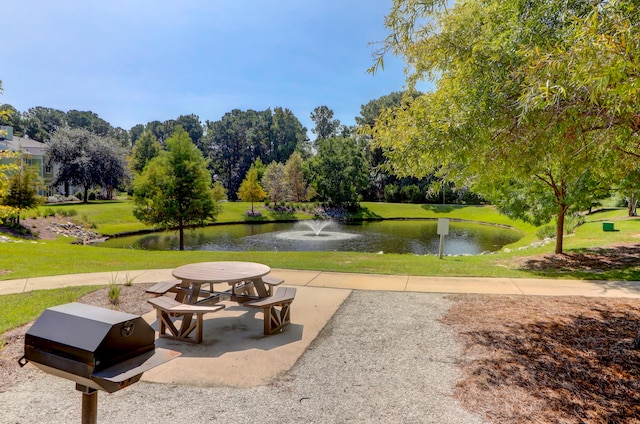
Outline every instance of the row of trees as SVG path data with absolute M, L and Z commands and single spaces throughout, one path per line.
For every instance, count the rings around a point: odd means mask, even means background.
M 563 0 L 527 1 L 473 0 L 451 4 L 445 0 L 395 0 L 385 22 L 391 32 L 379 52 L 379 61 L 370 69 L 374 73 L 388 53 L 403 57 L 408 67 L 408 86 L 413 87 L 421 79 L 430 79 L 436 87 L 432 92 L 404 97 L 402 106 L 384 110 L 370 133 L 396 175 L 421 177 L 435 175 L 446 181 L 471 187 L 509 215 L 539 224 L 556 216 L 556 253 L 563 252 L 564 219 L 568 213 L 585 210 L 616 188 L 628 189 L 630 199 L 637 187 L 640 119 L 638 100 L 640 96 L 640 11 L 636 1 Z
M 130 185 L 131 177 L 123 165 L 126 160 L 132 160 L 131 168 L 139 172 L 146 157 L 154 154 L 150 149 L 166 149 L 166 142 L 179 126 L 183 128 L 208 161 L 208 168 L 216 180 L 221 182 L 230 200 L 236 200 L 240 185 L 251 165 L 257 161 L 267 164 L 274 162 L 284 164 L 295 151 L 305 162 L 321 151 L 338 151 L 339 144 L 320 146 L 322 140 L 334 137 L 352 140 L 347 144 L 357 144 L 363 151 L 368 179 L 363 189 L 358 181 L 358 199 L 424 202 L 433 179 L 398 179 L 382 167 L 385 161 L 380 148 L 370 152 L 370 138 L 358 133 L 358 128 L 372 126 L 378 114 L 387 107 L 401 103 L 402 93 L 393 93 L 362 105 L 361 116 L 357 117 L 358 127 L 346 127 L 334 118 L 332 110 L 326 106 L 319 106 L 310 114 L 315 126 L 310 131 L 317 136 L 313 143 L 307 136 L 307 130 L 289 109 L 278 107 L 262 111 L 248 110 L 232 110 L 219 120 L 202 123 L 197 115 L 184 115 L 172 120 L 151 122 L 137 125 L 128 131 L 113 127 L 93 112 L 65 111 L 36 106 L 21 114 L 10 105 L 0 105 L 0 110 L 4 111 L 3 123 L 14 127 L 14 134 L 48 142 L 51 146 L 51 154 L 62 170 L 56 183 L 81 187 L 85 201 L 92 187 L 97 186 L 104 188 L 103 196 L 110 197 L 112 187 Z M 320 194 L 326 193 L 331 187 L 326 180 L 320 182 Z M 326 196 L 332 199 L 345 198 L 344 194 Z M 92 159 L 99 151 L 103 152 L 103 158 Z M 154 148 L 150 141 L 151 137 L 158 143 Z M 438 196 L 431 196 L 431 201 L 437 201 Z M 105 167 L 98 166 L 100 161 L 104 161 Z

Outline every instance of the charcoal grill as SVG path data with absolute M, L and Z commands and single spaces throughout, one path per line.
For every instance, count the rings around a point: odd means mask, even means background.
M 79 303 L 70 303 L 46 309 L 25 334 L 25 346 L 24 355 L 18 362 L 22 366 L 29 362 L 48 373 L 74 381 L 77 389 L 83 393 L 83 423 L 96 422 L 94 417 L 86 419 L 85 415 L 95 415 L 97 408 L 97 389 L 111 393 L 124 388 L 140 380 L 143 373 L 180 355 L 181 353 L 165 349 L 155 348 L 155 331 L 142 317 L 135 315 Z

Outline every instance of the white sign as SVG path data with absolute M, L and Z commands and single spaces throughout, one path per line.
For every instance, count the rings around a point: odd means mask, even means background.
M 437 230 L 437 234 L 440 235 L 448 235 L 449 233 L 449 221 L 451 220 L 444 218 L 439 218 L 438 221 Z

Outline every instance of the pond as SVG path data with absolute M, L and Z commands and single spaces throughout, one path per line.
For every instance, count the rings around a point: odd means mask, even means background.
M 438 254 L 440 236 L 437 235 L 437 220 L 386 220 L 348 224 L 340 224 L 328 221 L 303 221 L 295 223 L 235 224 L 212 226 L 185 231 L 185 250 L 234 251 L 332 251 L 375 252 L 409 254 Z M 498 251 L 504 246 L 520 239 L 522 234 L 512 229 L 473 223 L 451 222 L 449 232 L 445 239 L 443 254 L 448 255 L 479 254 L 483 252 Z M 149 234 L 113 238 L 97 245 L 107 247 L 153 250 L 178 250 L 178 231 L 168 231 Z

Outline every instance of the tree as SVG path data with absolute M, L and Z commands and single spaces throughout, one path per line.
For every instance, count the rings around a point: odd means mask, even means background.
M 366 188 L 368 180 L 368 166 L 363 149 L 354 138 L 331 137 L 326 139 L 319 140 L 317 154 L 309 163 L 314 187 L 320 199 L 330 206 L 343 206 L 349 208 L 357 207 L 361 198 L 361 194 Z
M 130 140 L 131 146 L 134 146 L 136 142 L 141 136 L 145 130 L 145 129 L 144 125 L 140 124 L 133 126 L 129 131 L 130 136 Z
M 66 121 L 69 127 L 74 128 L 83 128 L 95 134 L 102 136 L 106 136 L 110 134 L 112 130 L 112 126 L 110 124 L 93 112 L 87 111 L 70 110 L 66 114 Z
M 12 127 L 14 136 L 23 137 L 24 135 L 24 125 L 21 114 L 17 110 L 16 108 L 11 105 L 7 104 L 0 104 L 0 125 L 7 125 Z
M 270 200 L 276 203 L 285 200 L 289 197 L 285 174 L 285 167 L 282 163 L 276 162 L 272 162 L 266 167 L 261 182 Z
M 153 134 L 149 131 L 144 131 L 141 136 L 137 139 L 132 151 L 131 158 L 131 168 L 136 173 L 141 173 L 148 162 L 149 162 L 159 154 L 162 149 L 162 147 Z
M 9 175 L 19 170 L 17 160 L 19 157 L 19 153 L 8 150 L 0 150 L 0 198 L 3 198 L 7 193 L 9 181 Z M 4 222 L 19 213 L 19 210 L 10 206 L 0 205 L 0 222 Z M 0 110 L 0 119 L 2 119 L 6 114 L 5 110 Z M 2 82 L 0 79 L 0 95 L 3 91 Z
M 109 192 L 111 188 L 116 187 L 128 178 L 125 154 L 116 141 L 106 137 L 99 136 L 81 128 L 72 129 L 68 127 L 64 127 L 57 130 L 53 135 L 51 141 L 47 147 L 47 154 L 53 162 L 59 165 L 57 177 L 53 184 L 62 183 L 81 186 L 83 190 L 83 202 L 88 203 L 88 191 L 95 185 L 101 186 Z
M 30 108 L 24 115 L 25 125 L 25 134 L 31 139 L 43 142 L 48 141 L 55 132 L 66 124 L 66 115 L 63 111 L 51 108 L 39 107 Z
M 212 191 L 214 200 L 217 202 L 224 200 L 227 200 L 227 194 L 225 189 L 221 182 L 219 180 L 214 182 Z
M 254 202 L 264 200 L 267 195 L 260 184 L 258 177 L 258 171 L 255 166 L 251 166 L 241 184 L 237 195 L 240 200 L 246 202 L 251 202 L 251 215 L 255 215 L 254 206 Z
M 337 131 L 340 126 L 340 121 L 337 119 L 333 119 L 334 112 L 326 106 L 317 106 L 310 115 L 310 117 L 315 124 L 315 126 L 312 130 L 313 133 L 317 135 L 316 145 L 320 139 L 321 140 L 329 138 L 338 135 Z
M 637 67 L 631 67 L 620 80 L 614 66 L 604 68 L 609 77 L 595 81 L 584 78 L 590 68 L 600 70 L 596 41 L 602 36 L 620 41 L 628 35 L 605 30 L 583 42 L 579 43 L 594 16 L 611 16 L 623 2 L 546 1 L 542 2 L 517 1 L 509 2 L 472 0 L 451 6 L 445 1 L 395 0 L 385 22 L 391 31 L 380 52 L 377 64 L 381 66 L 384 54 L 391 52 L 403 56 L 408 66 L 408 83 L 411 87 L 422 78 L 429 78 L 435 83 L 435 90 L 414 99 L 408 99 L 405 106 L 383 112 L 372 133 L 389 160 L 389 165 L 397 175 L 423 176 L 431 173 L 459 185 L 469 185 L 510 216 L 540 223 L 556 217 L 556 253 L 563 252 L 564 219 L 567 213 L 593 201 L 593 192 L 606 191 L 621 150 L 633 151 L 638 135 L 614 124 L 622 116 L 606 103 L 617 104 L 619 110 L 631 110 L 630 97 L 611 95 L 625 89 L 631 75 L 637 77 Z M 640 54 L 640 46 L 628 44 L 626 52 L 631 56 Z M 594 97 L 586 88 L 598 86 L 598 81 L 605 89 L 594 90 L 602 97 Z M 603 57 L 611 58 L 613 51 L 602 48 Z M 635 19 L 619 14 L 619 18 L 631 23 Z M 622 51 L 616 51 L 613 56 L 622 57 Z
M 193 143 L 197 146 L 199 145 L 204 133 L 203 126 L 198 116 L 194 114 L 188 115 L 182 115 L 178 117 L 175 121 L 176 125 L 180 125 L 188 134 Z
M 259 158 L 263 163 L 283 162 L 295 151 L 303 151 L 306 141 L 306 130 L 290 111 L 276 108 L 274 113 L 269 109 L 262 111 L 247 110 L 243 111 L 236 109 L 224 115 L 221 120 L 213 122 L 207 120 L 206 125 L 207 130 L 198 146 L 211 161 L 211 171 L 220 178 L 233 201 L 243 179 L 251 165 Z
M 147 225 L 159 225 L 165 228 L 177 228 L 179 232 L 179 249 L 184 251 L 184 228 L 190 226 L 200 226 L 215 218 L 219 212 L 219 204 L 214 200 L 211 185 L 211 176 L 207 169 L 207 163 L 202 154 L 192 142 L 187 133 L 178 126 L 172 137 L 166 140 L 168 150 L 162 152 L 148 163 L 141 174 L 134 179 L 134 216 Z
M 298 153 L 294 152 L 285 163 L 284 168 L 284 175 L 287 188 L 287 200 L 298 202 L 308 200 L 307 185 L 304 177 L 302 156 Z
M 12 174 L 9 178 L 8 188 L 2 198 L 2 205 L 14 208 L 19 211 L 14 216 L 16 225 L 20 225 L 20 211 L 35 208 L 41 203 L 41 199 L 37 194 L 39 182 L 38 181 L 38 173 L 35 168 L 26 166 L 24 154 L 20 160 L 21 164 L 18 170 Z

